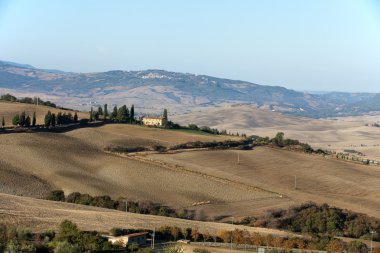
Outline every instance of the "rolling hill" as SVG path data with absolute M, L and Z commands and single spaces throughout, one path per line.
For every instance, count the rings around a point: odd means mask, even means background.
M 163 108 L 168 108 L 171 113 L 177 113 L 192 112 L 207 107 L 213 107 L 228 104 L 246 103 L 255 105 L 259 107 L 302 116 L 313 117 L 322 117 L 343 115 L 353 115 L 380 110 L 380 105 L 372 101 L 378 101 L 378 95 L 367 93 L 331 93 L 315 94 L 300 92 L 277 86 L 267 86 L 243 81 L 218 78 L 209 76 L 179 73 L 161 70 L 123 71 L 119 70 L 95 73 L 71 73 L 53 70 L 45 70 L 26 65 L 0 61 L 0 92 L 11 92 L 20 96 L 27 94 L 37 94 L 63 106 L 71 108 L 84 109 L 88 110 L 92 106 L 106 103 L 110 105 L 117 104 L 135 104 L 139 112 L 148 113 L 160 113 Z
M 33 113 L 36 113 L 36 124 L 44 124 L 44 118 L 47 112 L 50 111 L 57 114 L 58 112 L 67 113 L 71 113 L 73 116 L 75 112 L 71 110 L 65 110 L 46 106 L 40 105 L 39 106 L 31 104 L 14 102 L 4 101 L 0 101 L 0 118 L 4 117 L 5 121 L 5 126 L 12 126 L 12 120 L 15 115 L 24 112 L 32 117 Z M 89 118 L 89 113 L 77 112 L 79 119 L 84 118 Z

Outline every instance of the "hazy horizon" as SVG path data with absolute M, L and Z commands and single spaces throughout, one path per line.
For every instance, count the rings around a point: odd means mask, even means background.
M 127 71 L 153 69 L 213 76 L 222 78 L 242 80 L 263 85 L 280 86 L 295 90 L 308 91 L 380 92 L 380 45 L 380 6 L 376 0 L 358 1 L 318 1 L 314 2 L 296 1 L 239 1 L 233 2 L 223 1 L 193 2 L 159 1 L 76 1 L 54 2 L 41 0 L 33 1 L 0 1 L 0 34 L 3 38 L 0 42 L 0 60 L 32 65 L 37 68 L 54 69 L 71 72 L 99 72 L 113 70 L 123 70 Z

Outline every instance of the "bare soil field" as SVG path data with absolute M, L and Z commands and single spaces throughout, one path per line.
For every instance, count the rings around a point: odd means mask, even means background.
M 103 150 L 106 147 L 110 145 L 116 146 L 141 147 L 151 147 L 154 145 L 161 145 L 167 147 L 183 143 L 197 141 L 221 141 L 231 139 L 238 139 L 238 137 L 230 136 L 216 135 L 197 133 L 190 131 L 166 130 L 158 128 L 154 128 L 139 126 L 120 124 L 108 124 L 103 126 L 94 128 L 85 128 L 65 133 L 65 135 L 76 138 L 81 141 Z
M 376 127 L 364 126 L 367 124 L 380 123 L 380 114 L 373 114 L 365 116 L 345 117 L 325 119 L 314 119 L 290 116 L 268 110 L 258 109 L 256 107 L 247 105 L 240 105 L 238 106 L 227 106 L 223 108 L 212 109 L 200 112 L 173 116 L 175 122 L 186 124 L 186 122 L 191 122 L 200 125 L 206 125 L 215 128 L 228 130 L 234 132 L 252 134 L 273 137 L 278 132 L 284 132 L 286 137 L 296 139 L 308 143 L 317 148 L 323 148 L 340 152 L 346 149 L 353 149 L 362 152 L 368 156 L 368 158 L 380 160 L 380 128 Z M 224 116 L 229 114 L 229 117 Z
M 31 104 L 11 102 L 4 101 L 0 101 L 0 121 L 4 115 L 6 126 L 12 126 L 12 120 L 15 115 L 22 112 L 26 112 L 26 114 L 32 116 L 35 111 L 36 115 L 36 120 L 37 124 L 44 124 L 44 118 L 47 112 L 50 111 L 53 113 L 63 112 L 75 114 L 73 111 L 63 110 L 51 107 L 44 106 L 40 105 L 38 106 Z M 88 113 L 78 112 L 78 119 L 85 118 L 89 118 Z
M 327 203 L 331 205 L 367 214 L 376 217 L 380 218 L 380 167 L 360 165 L 319 156 L 265 147 L 261 147 L 251 151 L 203 151 L 161 155 L 151 155 L 150 158 L 173 164 L 177 164 L 189 169 L 251 185 L 277 192 L 290 199 L 287 204 L 308 202 Z M 273 198 L 272 206 L 281 207 L 282 203 Z M 240 164 L 236 164 L 239 152 Z
M 191 207 L 194 203 L 209 202 L 207 205 L 214 207 L 215 212 L 206 214 L 217 216 L 223 214 L 228 215 L 231 208 L 229 204 L 256 200 L 278 198 L 271 192 L 247 188 L 244 184 L 235 184 L 214 178 L 205 177 L 201 174 L 169 169 L 158 165 L 105 153 L 99 147 L 104 141 L 101 134 L 97 136 L 92 132 L 95 128 L 74 130 L 68 134 L 46 133 L 24 133 L 4 135 L 0 136 L 0 161 L 5 165 L 0 167 L 0 185 L 6 185 L 13 181 L 13 191 L 8 187 L 4 192 L 40 197 L 51 189 L 63 189 L 66 194 L 76 191 L 93 195 L 109 195 L 114 198 L 125 197 L 131 200 L 149 200 L 168 205 L 175 208 L 184 208 Z M 185 134 L 176 132 L 178 138 L 171 137 L 169 131 L 162 131 L 157 136 L 173 143 L 185 140 Z M 40 183 L 42 187 L 31 187 L 29 192 L 24 194 L 23 190 L 26 186 L 24 178 L 31 178 Z M 83 134 L 83 130 L 92 131 L 83 139 L 69 136 L 79 130 Z M 126 128 L 125 134 L 134 129 L 137 133 L 140 128 L 121 125 L 112 125 L 109 127 Z M 158 129 L 141 128 L 143 132 L 158 131 Z M 128 142 L 128 135 L 122 136 L 121 140 L 126 139 Z M 92 139 L 91 141 L 83 140 L 87 138 Z M 113 136 L 111 136 L 108 140 L 112 141 Z M 108 132 L 103 129 L 103 133 Z
M 211 234 L 215 234 L 221 230 L 245 229 L 252 233 L 256 232 L 262 234 L 271 234 L 279 236 L 297 236 L 288 232 L 274 229 L 258 228 L 221 223 L 203 222 L 157 216 L 137 214 L 80 205 L 42 200 L 5 194 L 0 193 L 0 221 L 14 225 L 28 228 L 36 232 L 47 230 L 56 229 L 63 220 L 68 219 L 77 224 L 80 229 L 91 231 L 97 231 L 106 233 L 115 227 L 125 228 L 146 229 L 153 230 L 154 226 L 157 229 L 162 226 L 176 226 L 182 228 L 196 228 L 201 232 L 207 231 Z

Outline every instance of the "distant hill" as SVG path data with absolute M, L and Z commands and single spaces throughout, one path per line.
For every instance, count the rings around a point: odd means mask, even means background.
M 54 102 L 64 106 L 87 110 L 92 106 L 106 103 L 110 105 L 117 104 L 135 104 L 141 112 L 159 112 L 166 107 L 173 113 L 192 112 L 204 107 L 216 107 L 225 104 L 237 104 L 242 103 L 253 104 L 260 108 L 264 108 L 276 111 L 309 117 L 321 117 L 355 115 L 380 110 L 379 94 L 366 93 L 343 93 L 335 92 L 331 93 L 313 94 L 291 90 L 282 87 L 261 85 L 244 81 L 218 78 L 204 75 L 170 72 L 162 70 L 124 71 L 119 70 L 95 73 L 71 73 L 54 70 L 47 70 L 39 69 L 29 65 L 0 61 L 0 93 L 2 88 L 5 92 L 10 90 L 18 94 L 44 94 Z

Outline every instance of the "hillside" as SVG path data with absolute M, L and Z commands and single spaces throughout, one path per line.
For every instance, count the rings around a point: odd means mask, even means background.
M 159 164 L 114 155 L 104 152 L 104 147 L 111 145 L 143 146 L 150 147 L 155 144 L 170 146 L 182 141 L 205 140 L 222 140 L 226 138 L 222 136 L 200 135 L 167 130 L 153 129 L 143 127 L 114 124 L 96 128 L 84 128 L 71 131 L 63 134 L 57 133 L 26 133 L 2 135 L 0 141 L 0 159 L 2 163 L 0 177 L 0 185 L 5 185 L 2 191 L 6 193 L 37 197 L 43 197 L 52 189 L 63 189 L 67 194 L 76 191 L 93 195 L 109 195 L 116 199 L 120 197 L 126 197 L 131 200 L 148 200 L 168 205 L 178 209 L 190 207 L 195 203 L 210 201 L 210 206 L 219 206 L 220 208 L 208 213 L 208 217 L 223 215 L 231 211 L 229 203 L 249 201 L 257 202 L 260 206 L 262 199 L 278 199 L 279 203 L 284 203 L 286 199 L 281 199 L 274 193 L 237 183 L 222 179 L 182 170 L 178 168 L 168 168 Z M 30 179 L 29 187 L 25 187 L 26 179 Z M 244 215 L 245 210 L 239 214 Z M 154 140 L 151 136 L 156 136 Z
M 180 113 L 197 111 L 201 108 L 218 106 L 226 104 L 248 103 L 259 107 L 307 117 L 322 117 L 344 115 L 353 115 L 380 110 L 380 104 L 371 102 L 377 99 L 376 94 L 364 93 L 331 93 L 315 94 L 300 92 L 277 86 L 260 85 L 244 81 L 219 78 L 209 76 L 179 73 L 161 70 L 123 71 L 119 70 L 95 73 L 71 73 L 39 69 L 28 65 L 0 61 L 0 89 L 21 96 L 25 94 L 36 94 L 66 107 L 88 110 L 92 106 L 106 103 L 110 105 L 131 104 L 135 104 L 139 112 L 150 113 L 160 113 L 163 108 L 168 108 L 171 113 Z
M 342 152 L 347 149 L 352 150 L 356 150 L 365 154 L 368 158 L 380 160 L 380 128 L 367 126 L 366 125 L 380 122 L 380 114 L 373 114 L 350 117 L 342 117 L 322 119 L 313 119 L 286 115 L 268 110 L 263 110 L 253 106 L 245 105 L 237 105 L 233 106 L 228 106 L 179 115 L 172 116 L 172 119 L 181 124 L 186 124 L 190 122 L 200 126 L 204 125 L 220 129 L 226 129 L 234 133 L 237 132 L 252 135 L 266 136 L 273 137 L 278 132 L 284 132 L 286 137 L 300 140 L 310 144 L 316 148 L 320 148 Z
M 258 228 L 220 223 L 194 221 L 157 216 L 137 214 L 80 205 L 66 203 L 54 202 L 10 195 L 0 193 L 0 219 L 2 222 L 9 223 L 30 229 L 35 232 L 39 232 L 54 229 L 64 220 L 68 219 L 77 224 L 79 228 L 88 231 L 97 231 L 107 233 L 114 227 L 125 228 L 146 229 L 153 230 L 153 227 L 157 229 L 162 226 L 176 226 L 182 228 L 197 228 L 200 232 L 208 230 L 212 234 L 218 231 L 223 230 L 245 229 L 252 233 L 257 232 L 261 234 L 270 234 L 280 236 L 294 235 L 291 233 L 273 229 Z
M 63 112 L 61 113 L 70 113 L 74 116 L 75 111 L 65 110 L 59 109 L 51 107 L 39 105 L 39 106 L 31 104 L 14 102 L 0 101 L 0 117 L 1 119 L 4 115 L 6 126 L 12 126 L 12 120 L 15 115 L 24 112 L 28 115 L 32 116 L 35 111 L 37 121 L 36 119 L 37 124 L 44 124 L 44 118 L 47 112 L 50 111 L 53 113 Z M 88 113 L 78 112 L 78 119 L 85 118 L 89 118 Z
M 265 147 L 260 147 L 250 151 L 215 151 L 185 152 L 176 154 L 154 155 L 148 156 L 152 159 L 178 165 L 191 170 L 232 180 L 238 182 L 255 186 L 283 194 L 288 200 L 287 204 L 311 201 L 322 203 L 327 203 L 331 205 L 367 214 L 376 217 L 380 217 L 380 186 L 377 181 L 380 176 L 380 167 L 370 167 L 318 156 Z M 234 207 L 244 209 L 244 204 L 240 203 Z M 238 153 L 240 162 L 237 165 Z M 272 203 L 274 204 L 278 201 L 274 199 Z M 297 188 L 295 190 L 295 176 Z

